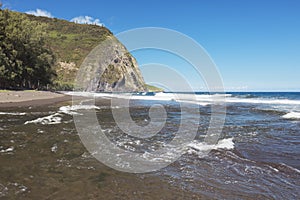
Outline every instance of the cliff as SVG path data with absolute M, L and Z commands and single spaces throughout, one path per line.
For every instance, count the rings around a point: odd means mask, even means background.
M 76 90 L 107 92 L 126 92 L 147 91 L 146 86 L 136 61 L 126 49 L 113 35 L 109 36 L 96 47 L 92 50 L 83 62 L 78 73 L 76 84 Z
M 87 91 L 103 91 L 108 92 L 117 91 L 122 92 L 143 91 L 147 90 L 146 85 L 140 71 L 137 63 L 135 59 L 107 28 L 94 25 L 82 24 L 78 24 L 54 18 L 38 17 L 31 15 L 27 15 L 30 20 L 36 21 L 47 25 L 45 36 L 47 45 L 54 53 L 56 57 L 56 63 L 53 67 L 56 72 L 57 76 L 54 81 L 55 89 L 68 90 L 73 88 L 76 75 L 79 74 L 77 80 L 81 75 L 81 79 L 84 83 L 84 87 L 81 82 L 81 89 Z M 92 57 L 98 61 L 92 65 L 87 65 L 91 60 L 88 59 Z M 77 73 L 81 65 L 82 69 L 80 73 Z M 90 71 L 86 71 L 88 67 Z M 83 73 L 86 77 L 82 77 Z M 87 75 L 87 72 L 92 74 Z

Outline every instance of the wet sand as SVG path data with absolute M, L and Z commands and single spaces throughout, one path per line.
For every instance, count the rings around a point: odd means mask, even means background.
M 10 107 L 31 106 L 39 106 L 51 104 L 66 101 L 72 100 L 72 96 L 70 96 L 63 94 L 55 92 L 45 91 L 39 91 L 31 90 L 17 91 L 3 90 L 5 91 L 0 91 L 0 108 L 6 107 Z

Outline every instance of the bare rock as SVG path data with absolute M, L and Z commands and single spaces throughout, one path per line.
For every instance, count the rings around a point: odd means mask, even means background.
M 126 92 L 147 91 L 145 83 L 137 64 L 136 60 L 118 40 L 113 36 L 109 36 L 106 40 L 93 49 L 84 61 L 81 66 L 78 73 L 76 80 L 76 90 L 84 91 L 97 92 Z

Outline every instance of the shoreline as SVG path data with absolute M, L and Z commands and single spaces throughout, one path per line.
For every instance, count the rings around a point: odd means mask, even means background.
M 44 91 L 27 90 L 21 91 L 3 90 L 5 91 L 0 91 L 0 108 L 18 107 L 35 106 L 40 106 L 52 104 L 66 101 L 70 101 L 72 100 L 72 96 L 56 92 Z

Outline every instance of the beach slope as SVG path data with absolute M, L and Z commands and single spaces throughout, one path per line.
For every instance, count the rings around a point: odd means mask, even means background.
M 65 101 L 71 100 L 71 96 L 66 95 L 54 92 L 46 91 L 27 90 L 19 91 L 2 90 L 1 92 L 0 90 L 0 107 L 8 107 L 29 106 L 38 106 L 50 104 Z

